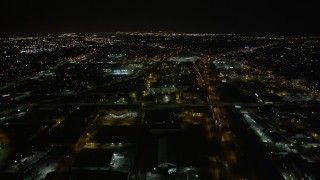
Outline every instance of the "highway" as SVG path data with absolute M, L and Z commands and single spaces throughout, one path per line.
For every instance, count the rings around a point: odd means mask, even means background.
M 208 139 L 209 146 L 213 147 L 211 151 L 208 155 L 209 167 L 209 172 L 213 179 L 242 179 L 243 174 L 237 173 L 240 165 L 239 162 L 242 153 L 239 152 L 237 143 L 236 136 L 231 130 L 230 125 L 231 125 L 230 120 L 226 118 L 225 108 L 230 107 L 235 108 L 246 107 L 251 107 L 270 106 L 270 104 L 260 103 L 250 103 L 236 102 L 232 103 L 228 102 L 221 102 L 220 97 L 217 96 L 217 91 L 215 87 L 211 80 L 217 78 L 213 74 L 212 69 L 210 69 L 211 65 L 213 59 L 217 59 L 228 55 L 232 55 L 249 51 L 251 51 L 275 45 L 274 43 L 266 45 L 224 53 L 219 54 L 211 57 L 209 56 L 201 58 L 204 64 L 203 73 L 203 79 L 206 86 L 207 91 L 208 95 L 207 100 L 207 106 L 209 104 L 212 115 L 212 119 L 207 121 L 204 123 Z M 276 104 L 272 104 L 273 107 Z

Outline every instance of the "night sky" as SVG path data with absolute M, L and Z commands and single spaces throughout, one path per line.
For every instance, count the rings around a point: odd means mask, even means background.
M 255 3 L 243 1 L 219 1 L 199 0 L 195 1 L 169 0 L 120 0 L 116 1 L 112 0 L 88 0 L 85 2 L 77 1 L 38 1 L 27 0 L 23 1 L 15 1 L 1 2 L 0 12 L 1 18 L 0 34 L 13 33 L 39 33 L 62 32 L 78 32 L 143 31 L 165 31 L 188 32 L 229 33 L 254 34 L 259 33 L 266 34 L 311 35 L 319 35 L 320 30 L 319 23 L 320 12 L 315 1 L 311 2 L 303 1 L 282 3 L 269 1 L 264 3 L 260 1 Z

